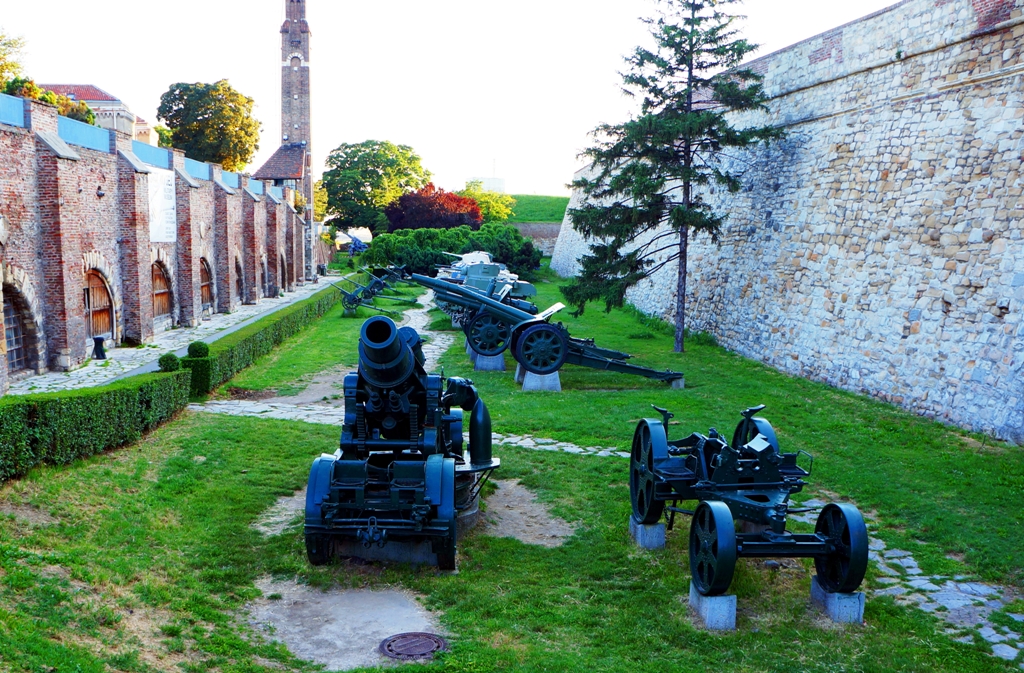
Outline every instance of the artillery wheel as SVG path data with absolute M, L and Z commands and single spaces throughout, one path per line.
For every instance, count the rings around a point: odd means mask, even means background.
M 815 529 L 816 533 L 825 536 L 835 547 L 835 551 L 829 555 L 815 558 L 815 565 L 819 584 L 828 593 L 852 593 L 861 585 L 868 565 L 869 546 L 867 530 L 864 520 L 858 509 L 850 504 L 833 504 L 825 506 L 818 518 Z
M 323 566 L 330 563 L 332 551 L 332 546 L 330 536 L 319 534 L 305 534 L 305 540 L 308 560 L 312 566 Z
M 515 353 L 516 360 L 528 371 L 538 375 L 548 375 L 556 372 L 562 367 L 568 354 L 568 343 L 564 331 L 558 327 L 545 323 L 539 323 L 526 328 L 516 340 Z
M 486 311 L 481 311 L 466 325 L 465 330 L 471 348 L 480 355 L 487 357 L 500 355 L 508 349 L 511 341 L 511 327 Z
M 343 306 L 346 311 L 354 311 L 358 309 L 362 302 L 358 296 L 351 294 L 343 294 L 342 301 Z
M 736 536 L 733 516 L 728 506 L 721 501 L 702 501 L 695 512 L 691 525 L 689 544 L 689 555 L 692 580 L 699 593 L 706 596 L 714 596 L 724 594 L 730 586 L 734 573 L 737 556 Z
M 643 525 L 657 524 L 662 515 L 665 503 L 655 498 L 655 488 L 656 482 L 653 470 L 653 454 L 652 445 L 653 441 L 660 441 L 660 437 L 655 439 L 652 435 L 649 425 L 645 422 L 639 425 L 634 435 L 630 461 L 630 495 L 634 520 Z

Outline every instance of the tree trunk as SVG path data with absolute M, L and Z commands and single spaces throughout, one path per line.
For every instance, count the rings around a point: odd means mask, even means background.
M 677 283 L 676 316 L 675 352 L 680 353 L 686 352 L 684 342 L 686 321 L 685 320 L 686 294 L 687 258 L 688 238 L 688 227 L 684 227 L 680 232 L 679 251 L 679 261 Z

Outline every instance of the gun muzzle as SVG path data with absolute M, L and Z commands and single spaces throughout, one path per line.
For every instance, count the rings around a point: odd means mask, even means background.
M 365 379 L 377 387 L 386 388 L 398 386 L 413 374 L 415 366 L 415 360 L 412 350 L 402 337 L 395 323 L 389 317 L 377 316 L 367 320 L 362 327 L 359 346 L 359 371 Z

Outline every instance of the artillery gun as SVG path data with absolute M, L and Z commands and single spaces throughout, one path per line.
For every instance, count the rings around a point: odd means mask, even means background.
M 389 264 L 383 267 L 375 267 L 371 270 L 364 267 L 363 270 L 375 277 L 382 279 L 392 289 L 394 289 L 392 284 L 416 285 L 410 278 L 405 266 L 397 266 Z
M 454 569 L 458 534 L 458 513 L 471 507 L 490 473 L 501 465 L 492 455 L 491 421 L 487 408 L 470 380 L 426 374 L 419 333 L 409 327 L 398 328 L 391 319 L 379 315 L 364 322 L 360 335 L 358 372 L 345 378 L 345 417 L 339 449 L 332 455 L 324 454 L 313 462 L 306 493 L 305 536 L 308 560 L 315 566 L 329 563 L 335 540 L 357 541 L 367 548 L 397 542 L 430 542 L 441 569 Z M 463 445 L 464 414 L 468 414 L 469 432 L 468 451 Z
M 789 497 L 802 490 L 813 466 L 813 458 L 805 452 L 781 453 L 775 431 L 766 419 L 755 416 L 766 407 L 760 406 L 745 410 L 729 444 L 713 427 L 707 436 L 695 433 L 681 440 L 669 441 L 666 432 L 673 414 L 655 406 L 663 418 L 641 420 L 634 434 L 630 464 L 630 495 L 634 522 L 645 525 L 656 524 L 667 510 L 667 528 L 672 529 L 676 513 L 692 515 L 689 542 L 689 559 L 693 585 L 702 595 L 723 595 L 731 583 L 737 558 L 797 557 L 814 559 L 819 585 L 829 593 L 853 593 L 862 583 L 868 563 L 868 539 L 865 521 L 855 506 L 831 503 L 822 508 L 812 535 L 787 532 L 787 514 L 809 512 L 811 508 L 790 508 Z M 736 533 L 734 520 L 740 519 L 764 531 Z M 679 501 L 700 501 L 695 511 L 679 509 Z M 797 464 L 802 455 L 811 460 L 807 470 Z
M 436 279 L 414 274 L 413 280 L 434 290 L 438 306 L 442 303 L 461 308 L 470 318 L 462 325 L 470 346 L 478 354 L 488 357 L 497 356 L 510 349 L 516 361 L 527 371 L 539 375 L 548 375 L 559 371 L 564 364 L 568 364 L 640 376 L 669 383 L 684 379 L 682 373 L 656 370 L 628 364 L 629 354 L 597 347 L 593 340 L 573 338 L 561 323 L 553 324 L 548 320 L 565 306 L 559 303 L 536 315 L 513 303 L 508 296 L 508 288 L 492 297 L 493 288 L 485 293 L 441 279 Z
M 507 303 L 521 302 L 520 307 L 533 306 L 526 300 L 537 295 L 536 288 L 528 282 L 520 281 L 518 275 L 509 272 L 504 264 L 494 262 L 492 257 L 488 252 L 477 251 L 459 255 L 445 252 L 444 254 L 459 260 L 450 266 L 438 268 L 438 278 L 482 292 L 486 292 L 491 296 L 498 294 L 509 298 Z M 438 302 L 438 307 L 452 318 L 454 323 L 464 325 L 473 317 L 458 307 Z
M 349 252 L 349 256 L 353 258 L 357 255 L 361 254 L 367 251 L 369 247 L 366 243 L 354 236 L 353 236 L 346 231 L 339 230 L 344 236 L 350 239 Z
M 358 308 L 362 307 L 379 312 L 383 314 L 397 317 L 397 313 L 374 305 L 374 299 L 380 298 L 398 302 L 412 304 L 417 303 L 415 299 L 379 294 L 387 287 L 382 280 L 371 275 L 369 285 L 363 285 L 351 279 L 346 279 L 355 287 L 351 290 L 347 290 L 341 287 L 336 283 L 331 283 L 342 295 L 342 302 L 346 315 L 352 316 Z

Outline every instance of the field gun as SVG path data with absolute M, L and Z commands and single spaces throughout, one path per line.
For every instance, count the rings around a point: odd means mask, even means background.
M 397 317 L 399 313 L 379 307 L 374 304 L 374 299 L 379 298 L 404 303 L 416 304 L 416 299 L 404 297 L 397 297 L 379 294 L 386 288 L 383 281 L 372 276 L 368 285 L 363 285 L 349 278 L 348 282 L 355 287 L 351 290 L 346 290 L 335 282 L 331 285 L 342 294 L 342 302 L 346 315 L 354 315 L 356 310 L 361 307 L 376 311 L 382 314 Z
M 713 427 L 707 436 L 695 433 L 681 440 L 668 441 L 667 430 L 673 414 L 654 406 L 663 418 L 640 420 L 634 435 L 630 463 L 630 496 L 634 522 L 644 525 L 656 524 L 667 510 L 667 525 L 671 531 L 677 513 L 692 515 L 689 540 L 689 559 L 693 585 L 703 596 L 723 595 L 731 583 L 737 558 L 797 557 L 814 559 L 819 585 L 828 593 L 853 593 L 862 583 L 868 563 L 868 537 L 864 518 L 851 504 L 827 504 L 818 515 L 814 533 L 799 534 L 786 531 L 788 514 L 810 512 L 811 508 L 790 508 L 789 497 L 804 488 L 814 460 L 807 452 L 781 453 L 775 431 L 766 419 L 755 416 L 766 407 L 760 406 L 745 410 L 729 444 Z M 738 519 L 765 529 L 761 532 L 737 533 L 733 522 Z M 681 501 L 699 501 L 695 511 L 678 508 Z M 811 460 L 807 470 L 797 464 L 801 455 Z
M 349 252 L 349 256 L 352 258 L 367 251 L 369 247 L 366 243 L 345 231 L 338 230 L 341 234 L 350 239 Z
M 510 349 L 514 358 L 526 371 L 539 375 L 548 375 L 559 371 L 564 364 L 568 364 L 640 376 L 669 383 L 684 379 L 682 373 L 656 370 L 629 364 L 630 354 L 597 347 L 592 339 L 573 338 L 561 323 L 553 324 L 548 320 L 565 306 L 560 303 L 536 315 L 525 310 L 503 293 L 492 296 L 487 292 L 482 292 L 447 281 L 413 274 L 413 280 L 435 291 L 436 302 L 458 307 L 470 316 L 462 325 L 470 346 L 476 353 L 487 357 L 500 355 Z
M 383 547 L 390 542 L 430 542 L 440 568 L 455 569 L 458 513 L 471 507 L 490 473 L 501 465 L 492 455 L 491 416 L 470 380 L 426 374 L 420 336 L 412 327 L 398 328 L 391 319 L 378 315 L 365 321 L 360 334 L 358 372 L 345 377 L 345 418 L 338 452 L 322 455 L 313 462 L 306 493 L 305 536 L 308 560 L 315 566 L 329 563 L 335 540 L 355 541 L 366 547 Z M 464 447 L 463 424 L 468 413 L 468 448 Z
M 411 279 L 405 266 L 395 266 L 390 264 L 383 267 L 375 267 L 372 269 L 363 268 L 362 270 L 375 277 L 382 279 L 392 289 L 394 289 L 391 284 L 395 284 L 416 285 Z

